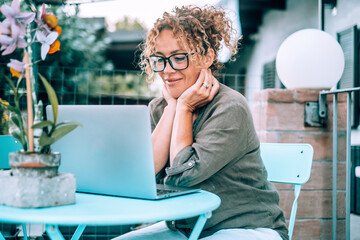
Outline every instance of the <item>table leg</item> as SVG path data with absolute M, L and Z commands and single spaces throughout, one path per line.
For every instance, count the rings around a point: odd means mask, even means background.
M 27 233 L 26 224 L 24 223 L 23 222 L 22 227 L 24 239 L 25 240 L 29 239 L 27 237 Z
M 56 225 L 46 225 L 46 231 L 48 235 L 51 240 L 65 240 L 63 236 Z
M 57 226 L 51 225 L 46 225 L 46 231 L 48 235 L 51 240 L 64 240 L 64 238 L 60 231 L 59 230 Z M 83 232 L 85 229 L 86 225 L 79 225 L 73 235 L 71 239 L 72 240 L 78 240 L 81 236 Z M 4 240 L 2 239 L 0 238 L 0 240 Z
M 189 238 L 189 240 L 196 240 L 198 239 L 203 228 L 208 218 L 210 218 L 212 214 L 211 212 L 207 212 L 199 216 L 199 217 L 193 229 Z
M 85 229 L 86 225 L 79 225 L 73 235 L 71 239 L 72 240 L 78 240 L 81 236 L 83 232 Z

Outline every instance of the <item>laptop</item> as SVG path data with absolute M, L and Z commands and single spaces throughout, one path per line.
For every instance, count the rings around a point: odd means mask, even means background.
M 61 153 L 61 163 L 59 171 L 73 173 L 76 177 L 78 192 L 110 195 L 146 199 L 161 199 L 195 192 L 200 189 L 183 188 L 156 184 L 151 135 L 150 115 L 148 107 L 144 105 L 60 105 L 58 112 L 58 122 L 69 121 L 76 121 L 84 125 L 77 128 L 52 145 L 52 151 Z M 49 104 L 46 108 L 48 119 L 53 120 L 52 108 Z

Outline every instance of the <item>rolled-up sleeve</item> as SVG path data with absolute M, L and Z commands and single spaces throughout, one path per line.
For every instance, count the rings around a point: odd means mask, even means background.
M 166 172 L 165 183 L 170 185 L 183 186 L 193 186 L 202 182 L 218 172 L 227 164 L 233 160 L 241 158 L 241 155 L 244 155 L 247 147 L 247 140 L 248 132 L 246 126 L 248 110 L 241 105 L 228 103 L 224 106 L 212 106 L 211 110 L 207 112 L 197 127 L 200 129 L 194 129 L 196 133 L 193 144 L 182 149 L 175 157 L 171 165 L 165 169 Z
M 173 162 L 173 167 L 167 167 L 166 170 L 166 175 L 171 176 L 179 174 L 194 167 L 198 158 L 194 152 L 192 147 L 190 146 L 186 146 L 188 147 L 183 148 L 177 155 Z

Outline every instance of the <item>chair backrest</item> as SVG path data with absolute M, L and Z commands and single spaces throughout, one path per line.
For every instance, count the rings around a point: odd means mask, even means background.
M 289 239 L 291 240 L 296 216 L 297 206 L 297 202 L 301 189 L 301 185 L 307 182 L 310 177 L 313 157 L 313 147 L 309 144 L 299 144 L 277 143 L 261 143 L 260 146 L 261 156 L 268 173 L 268 180 L 272 182 L 285 183 L 294 185 L 294 192 L 295 198 L 292 207 L 288 229 Z
M 22 147 L 22 145 L 18 142 L 17 142 L 15 138 L 10 135 L 0 135 L 0 169 L 8 169 L 10 168 L 9 164 L 8 157 L 9 152 L 15 152 L 21 149 Z

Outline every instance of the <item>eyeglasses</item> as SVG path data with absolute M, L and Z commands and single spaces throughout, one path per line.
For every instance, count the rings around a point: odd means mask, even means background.
M 175 70 L 182 70 L 186 69 L 189 65 L 188 53 L 177 53 L 167 57 L 165 57 L 153 55 L 148 59 L 151 67 L 154 72 L 161 72 L 165 70 L 166 66 L 166 61 L 168 61 L 171 67 Z

